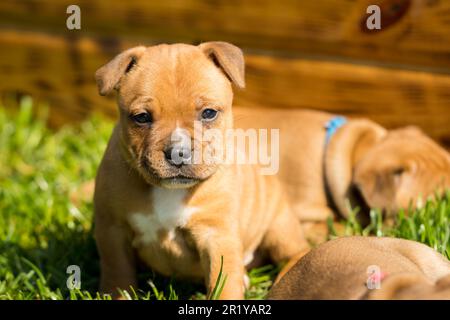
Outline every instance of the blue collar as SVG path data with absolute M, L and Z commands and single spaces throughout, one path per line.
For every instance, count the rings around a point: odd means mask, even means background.
M 344 125 L 347 121 L 347 119 L 345 117 L 341 116 L 337 116 L 335 117 L 334 117 L 326 123 L 325 127 L 326 131 L 326 145 L 327 145 L 332 137 L 337 131 L 338 129 Z

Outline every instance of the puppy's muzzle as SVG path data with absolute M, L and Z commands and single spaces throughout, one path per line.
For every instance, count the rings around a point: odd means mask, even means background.
M 164 151 L 165 158 L 170 165 L 180 168 L 181 166 L 191 164 L 192 155 L 191 146 L 191 137 L 188 131 L 184 129 L 178 127 L 171 133 L 170 141 Z
M 191 164 L 192 156 L 191 148 L 182 144 L 176 144 L 170 146 L 164 150 L 165 159 L 169 162 L 168 163 L 178 168 L 182 166 L 187 164 Z

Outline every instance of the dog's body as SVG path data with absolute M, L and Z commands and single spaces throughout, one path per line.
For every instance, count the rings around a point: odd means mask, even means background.
M 116 129 L 99 170 L 96 186 L 96 238 L 102 258 L 102 289 L 110 293 L 115 287 L 126 288 L 130 285 L 135 285 L 135 270 L 134 251 L 136 250 L 140 259 L 163 275 L 190 278 L 196 280 L 204 278 L 206 269 L 213 268 L 209 288 L 214 285 L 220 264 L 220 256 L 224 256 L 224 273 L 228 275 L 229 290 L 224 291 L 223 298 L 242 298 L 242 282 L 246 264 L 250 262 L 254 251 L 259 247 L 269 250 L 274 261 L 290 258 L 301 249 L 306 249 L 299 223 L 289 209 L 276 179 L 272 176 L 261 176 L 253 166 L 233 166 L 225 168 L 197 186 L 189 189 L 168 189 L 149 185 L 123 160 L 118 152 L 118 129 Z
M 368 204 L 390 210 L 407 205 L 406 200 L 440 185 L 433 177 L 437 174 L 447 184 L 450 164 L 449 156 L 423 134 L 407 132 L 399 135 L 417 138 L 415 149 L 407 149 L 383 128 L 367 120 L 353 120 L 338 130 L 326 146 L 324 125 L 334 116 L 326 113 L 307 111 L 269 111 L 265 109 L 238 109 L 235 118 L 238 128 L 281 128 L 280 183 L 275 176 L 261 176 L 257 165 L 203 163 L 193 165 L 185 163 L 185 156 L 191 157 L 191 146 L 186 144 L 186 132 L 195 136 L 194 120 L 199 121 L 204 128 L 222 132 L 233 127 L 231 83 L 242 88 L 244 84 L 244 63 L 241 51 L 232 45 L 220 41 L 194 46 L 180 44 L 133 48 L 120 54 L 96 73 L 99 92 L 104 95 L 117 88 L 120 117 L 97 175 L 95 190 L 95 235 L 101 259 L 101 290 L 112 293 L 117 288 L 126 289 L 136 285 L 135 266 L 136 255 L 148 265 L 163 274 L 205 279 L 209 292 L 214 287 L 223 256 L 223 272 L 228 276 L 221 298 L 243 298 L 244 268 L 257 248 L 265 249 L 275 261 L 291 258 L 308 250 L 299 221 L 323 221 L 332 214 L 333 204 L 345 216 L 344 200 L 356 185 Z M 417 167 L 404 164 L 403 158 L 424 151 L 435 160 L 421 163 L 420 175 L 409 176 Z M 219 150 L 224 146 L 214 141 L 198 141 L 189 137 L 193 144 Z M 387 150 L 392 152 L 391 162 L 380 168 L 376 156 Z M 180 164 L 173 160 L 174 154 L 182 157 Z M 407 182 L 417 186 L 408 193 Z M 387 148 L 378 147 L 387 141 Z M 407 179 L 399 178 L 404 172 Z M 398 167 L 405 169 L 398 174 Z M 399 148 L 407 151 L 398 153 Z
M 217 42 L 198 46 L 180 45 L 164 45 L 146 48 L 138 47 L 124 52 L 98 71 L 96 75 L 101 94 L 107 94 L 115 87 L 119 92 L 119 108 L 121 117 L 114 131 L 97 175 L 94 201 L 95 205 L 95 235 L 101 259 L 101 290 L 114 293 L 117 288 L 125 289 L 136 285 L 135 265 L 136 255 L 153 269 L 165 275 L 204 279 L 209 292 L 213 289 L 223 260 L 223 273 L 227 278 L 221 299 L 243 299 L 245 267 L 256 248 L 266 249 L 275 261 L 288 259 L 309 247 L 302 235 L 300 223 L 290 209 L 276 177 L 260 175 L 257 165 L 219 164 L 188 164 L 183 162 L 186 154 L 191 155 L 191 147 L 187 148 L 185 142 L 186 135 L 180 129 L 193 133 L 195 120 L 201 121 L 203 127 L 223 131 L 232 128 L 232 97 L 231 82 L 240 87 L 244 85 L 243 57 L 239 49 L 229 44 Z M 183 158 L 181 164 L 174 161 L 174 149 Z M 208 146 L 216 150 L 224 146 L 209 141 Z M 172 142 L 173 134 L 183 137 Z M 208 143 L 194 140 L 193 145 Z
M 253 109 L 253 108 L 236 107 L 234 111 L 235 119 L 235 127 L 247 129 L 252 128 L 274 128 L 280 130 L 280 169 L 278 175 L 285 189 L 293 210 L 302 222 L 311 221 L 323 221 L 333 214 L 327 198 L 323 167 L 325 146 L 325 125 L 334 115 L 320 111 L 300 110 Z
M 303 222 L 312 221 L 324 221 L 336 211 L 343 217 L 348 217 L 349 211 L 345 201 L 349 198 L 351 206 L 360 208 L 363 220 L 368 217 L 368 209 L 373 208 L 381 209 L 388 215 L 409 207 L 411 202 L 414 207 L 419 197 L 425 198 L 450 187 L 450 155 L 441 147 L 416 128 L 408 127 L 389 131 L 370 120 L 350 118 L 330 136 L 328 143 L 326 125 L 337 116 L 324 112 L 308 110 L 288 110 L 239 108 L 235 109 L 235 126 L 245 128 L 280 128 L 280 170 L 279 175 L 295 213 Z
M 357 237 L 343 237 L 322 244 L 308 253 L 282 277 L 269 293 L 268 299 L 450 299 L 450 262 L 431 248 L 413 241 L 391 238 Z

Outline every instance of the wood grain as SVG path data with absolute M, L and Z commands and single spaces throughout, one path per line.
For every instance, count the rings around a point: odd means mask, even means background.
M 294 59 L 247 54 L 247 88 L 236 93 L 236 104 L 252 106 L 266 106 L 284 108 L 311 108 L 349 115 L 366 116 L 390 128 L 411 124 L 418 125 L 433 137 L 450 147 L 450 75 L 365 65 L 300 58 Z M 116 113 L 114 97 L 100 97 L 97 92 L 93 76 L 96 69 L 108 61 L 114 55 L 105 52 L 95 39 L 87 37 L 73 39 L 34 33 L 0 32 L 0 46 L 8 50 L 0 50 L 0 91 L 4 94 L 18 92 L 32 95 L 40 100 L 48 101 L 51 108 L 51 119 L 53 126 L 70 121 L 78 121 L 94 110 L 99 111 L 113 117 Z M 121 49 L 133 46 L 137 43 L 116 40 L 117 54 Z
M 237 96 L 236 103 L 246 105 L 265 105 L 283 108 L 309 108 L 323 110 L 348 115 L 368 117 L 389 128 L 393 128 L 410 124 L 423 128 L 426 132 L 446 145 L 450 145 L 450 76 L 423 72 L 334 62 L 298 59 L 284 59 L 261 56 L 250 56 L 247 60 L 247 90 Z
M 233 42 L 250 52 L 309 58 L 311 56 L 335 60 L 346 59 L 355 59 L 361 62 L 393 66 L 402 65 L 411 69 L 450 73 L 450 0 L 282 0 L 278 1 L 264 0 L 243 1 L 227 0 L 180 0 L 158 1 L 136 0 L 119 1 L 95 0 L 78 0 L 82 14 L 82 30 L 70 31 L 65 28 L 66 8 L 73 0 L 2 0 L 0 4 L 0 27 L 47 32 L 64 36 L 95 36 L 102 40 L 106 49 L 115 50 L 116 37 L 125 37 L 132 41 L 149 43 L 164 42 L 182 42 L 193 43 L 210 40 L 221 40 Z M 375 3 L 382 7 L 382 30 L 378 32 L 367 32 L 362 26 L 367 16 L 366 7 Z M 396 12 L 405 8 L 405 12 Z

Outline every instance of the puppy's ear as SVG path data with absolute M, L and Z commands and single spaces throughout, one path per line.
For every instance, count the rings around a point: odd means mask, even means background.
M 325 173 L 327 185 L 329 189 L 330 195 L 340 214 L 345 217 L 349 216 L 349 211 L 346 204 L 347 198 L 353 204 L 361 205 L 353 195 L 352 184 L 353 175 L 355 164 L 372 148 L 385 136 L 386 130 L 377 124 L 371 121 L 363 119 L 353 119 L 339 129 L 330 141 L 326 148 L 325 159 Z
M 231 81 L 233 83 L 240 88 L 245 88 L 245 66 L 244 57 L 241 49 L 229 43 L 225 42 L 206 42 L 199 45 L 199 47 L 207 56 L 211 58 L 218 67 L 220 67 Z
M 361 170 L 360 166 L 356 168 L 354 178 L 353 180 L 355 187 L 369 207 L 381 209 L 385 210 L 386 218 L 390 218 L 397 210 L 397 196 L 404 183 L 402 182 L 407 182 L 410 175 L 414 171 L 414 167 L 408 164 L 407 162 L 401 163 L 401 158 L 399 157 L 399 162 L 393 166 L 382 167 L 378 168 L 375 162 L 378 159 L 371 159 L 372 167 L 364 166 Z
M 368 293 L 368 299 L 373 300 L 388 300 L 411 299 L 417 298 L 416 295 L 422 295 L 426 298 L 426 294 L 433 288 L 433 283 L 422 275 L 413 273 L 401 273 L 387 277 L 381 284 L 381 288 L 376 290 L 371 290 Z
M 97 70 L 95 74 L 95 77 L 100 95 L 106 95 L 110 93 L 113 89 L 118 89 L 120 80 L 124 74 L 128 73 L 136 65 L 137 61 L 142 54 L 146 49 L 144 46 L 139 46 L 127 50 L 121 53 L 108 63 Z

